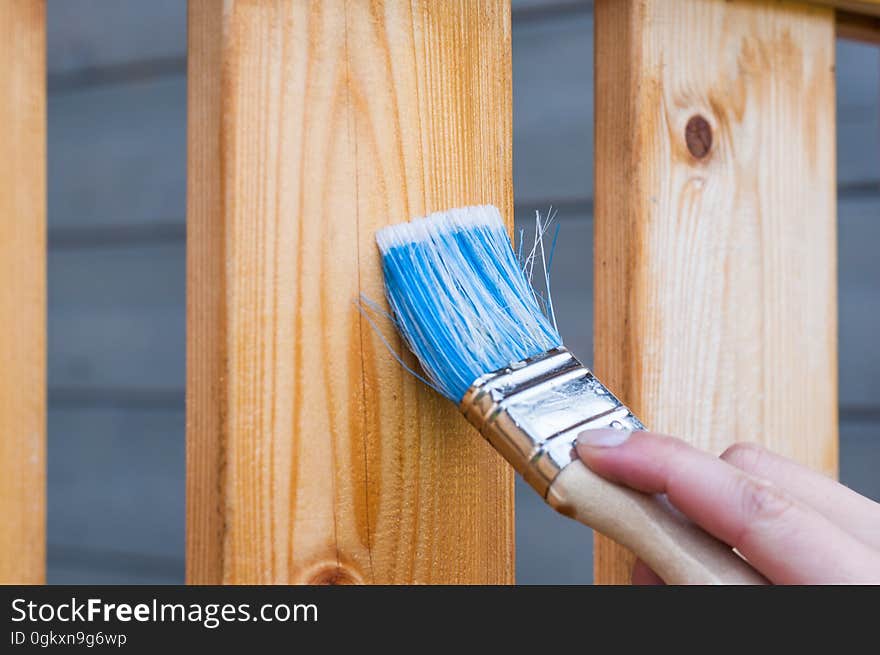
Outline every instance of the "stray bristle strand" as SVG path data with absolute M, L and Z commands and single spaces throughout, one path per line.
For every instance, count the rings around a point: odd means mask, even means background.
M 382 253 L 387 297 L 399 329 L 429 378 L 446 397 L 458 403 L 472 383 L 482 375 L 561 345 L 561 339 L 553 324 L 543 313 L 532 289 L 516 259 L 499 212 L 493 205 L 455 209 L 382 229 L 377 234 L 377 242 Z

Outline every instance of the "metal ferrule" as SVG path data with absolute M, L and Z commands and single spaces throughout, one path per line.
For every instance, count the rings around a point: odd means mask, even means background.
M 557 475 L 575 458 L 574 442 L 578 434 L 585 429 L 605 427 L 634 430 L 645 429 L 640 421 L 565 348 L 561 347 L 480 377 L 469 389 L 460 404 L 461 411 L 482 434 L 544 498 Z

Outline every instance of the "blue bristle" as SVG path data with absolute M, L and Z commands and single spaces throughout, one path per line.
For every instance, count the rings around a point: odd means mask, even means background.
M 476 378 L 514 362 L 534 356 L 561 345 L 561 338 L 552 321 L 542 311 L 534 291 L 519 265 L 498 210 L 491 205 L 455 209 L 381 229 L 376 238 L 382 255 L 386 294 L 398 328 L 429 378 L 443 395 L 458 404 Z

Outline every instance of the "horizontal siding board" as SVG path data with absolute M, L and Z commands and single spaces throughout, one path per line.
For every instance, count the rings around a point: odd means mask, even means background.
M 125 66 L 135 62 L 152 59 L 181 58 L 186 57 L 186 2 L 178 0 L 48 0 L 47 9 L 48 71 L 53 76 L 78 74 L 84 70 Z
M 593 54 L 592 40 L 593 20 L 590 13 L 584 13 L 513 25 L 512 34 L 514 150 L 514 191 L 516 204 L 591 198 L 593 185 L 593 104 L 592 100 Z
M 839 477 L 842 482 L 857 492 L 880 503 L 880 476 L 877 472 L 880 459 L 880 421 L 843 420 L 840 427 L 840 463 Z
M 182 561 L 178 567 L 179 575 L 176 570 L 157 571 L 151 567 L 145 569 L 140 566 L 138 558 L 131 559 L 128 564 L 120 564 L 112 567 L 107 565 L 107 559 L 100 552 L 94 551 L 87 557 L 81 557 L 71 561 L 63 556 L 49 557 L 47 567 L 47 583 L 53 585 L 149 585 L 184 584 L 184 565 Z
M 843 407 L 880 406 L 880 350 L 877 346 L 878 332 L 880 325 L 880 267 L 877 260 L 877 252 L 880 245 L 880 198 L 843 201 L 839 203 L 838 249 L 839 303 L 839 366 L 840 402 Z
M 66 233 L 73 229 L 100 227 L 110 232 L 125 227 L 184 222 L 186 189 L 186 79 L 182 74 L 157 80 L 91 88 L 68 94 L 50 94 L 48 104 L 48 211 L 50 236 L 60 230 Z
M 838 181 L 841 186 L 880 180 L 880 47 L 840 40 L 837 43 L 836 75 L 837 79 Z
M 52 250 L 49 256 L 49 340 L 49 388 L 90 388 L 134 391 L 164 389 L 183 390 L 185 374 L 185 243 L 167 245 L 125 246 Z
M 85 307 L 70 311 L 50 310 L 49 351 L 49 388 L 72 389 L 96 389 L 112 391 L 148 392 L 173 389 L 183 391 L 185 347 L 183 333 L 185 323 L 182 309 L 151 310 L 120 306 L 93 310 Z
M 127 409 L 51 409 L 48 418 L 48 540 L 51 556 L 54 552 L 64 561 L 66 553 L 80 554 L 90 551 L 137 554 L 151 558 L 182 563 L 184 548 L 184 484 L 185 456 L 183 411 L 142 411 Z
M 527 17 L 533 16 L 528 12 L 537 11 L 545 12 L 554 11 L 574 10 L 591 12 L 593 3 L 592 0 L 511 0 L 511 7 L 514 21 L 518 16 Z
M 838 40 L 836 44 L 836 76 L 838 101 L 854 113 L 860 111 L 877 114 L 880 86 L 880 47 L 844 40 Z
M 524 585 L 547 584 L 591 584 L 593 580 L 592 559 L 593 545 L 592 530 L 552 510 L 534 490 L 518 476 L 516 482 L 516 583 Z
M 556 214 L 561 225 L 556 248 L 553 254 L 551 273 L 551 291 L 558 328 L 567 347 L 583 362 L 588 365 L 592 363 L 593 281 L 592 263 L 593 259 L 592 218 L 586 213 L 567 213 L 563 210 Z M 522 229 L 529 247 L 534 234 L 534 213 L 520 211 L 516 217 L 517 236 Z M 539 278 L 536 267 L 535 277 Z

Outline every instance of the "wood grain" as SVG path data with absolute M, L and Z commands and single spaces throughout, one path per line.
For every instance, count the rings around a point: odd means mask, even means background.
M 788 3 L 646 0 L 596 2 L 595 371 L 652 429 L 679 435 L 717 454 L 734 441 L 753 440 L 834 476 L 837 469 L 837 415 L 834 73 L 834 18 L 832 10 Z M 631 568 L 631 556 L 601 536 L 596 541 L 595 578 L 599 583 L 627 583 Z M 711 127 L 712 146 L 705 158 L 695 158 L 686 141 L 686 125 L 697 114 Z
M 193 0 L 189 12 L 189 70 L 187 579 L 194 583 L 507 583 L 513 580 L 513 478 L 510 468 L 467 426 L 455 408 L 413 380 L 397 364 L 354 306 L 359 291 L 377 300 L 383 296 L 379 257 L 372 237 L 378 227 L 452 206 L 488 202 L 512 219 L 510 19 L 506 1 L 471 3 L 258 0 L 221 3 Z
M 3 0 L 0 4 L 0 172 L 0 317 L 0 434 L 0 584 L 39 584 L 45 581 L 45 378 L 46 230 L 46 183 L 45 6 L 42 0 Z

